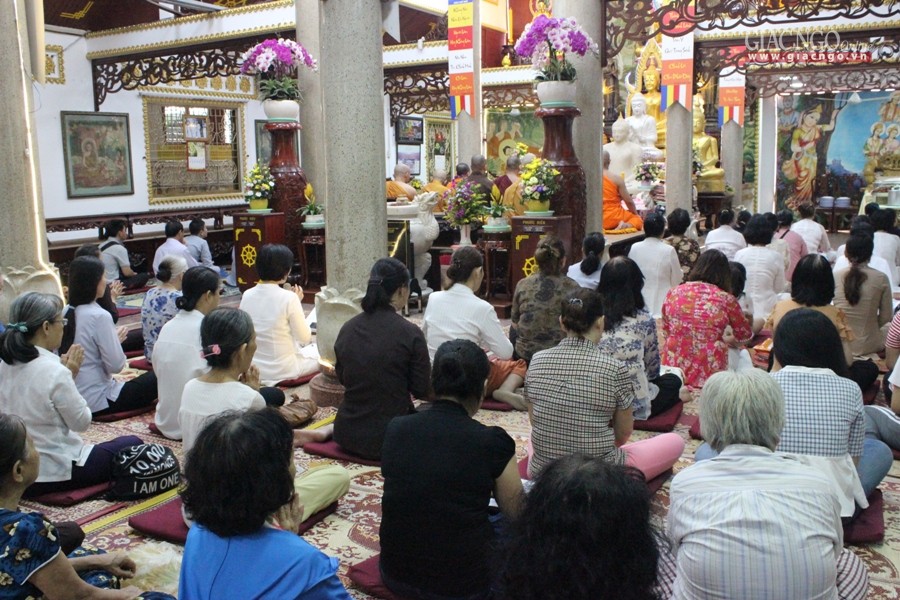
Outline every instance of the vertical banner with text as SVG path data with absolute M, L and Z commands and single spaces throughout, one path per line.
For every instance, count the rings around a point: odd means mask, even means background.
M 473 29 L 474 13 L 473 0 L 449 0 L 448 13 L 448 60 L 450 107 L 451 117 L 455 119 L 460 112 L 467 112 L 475 118 L 474 85 L 474 60 Z
M 732 119 L 739 125 L 743 126 L 744 122 L 744 110 L 745 88 L 746 78 L 744 74 L 737 72 L 724 76 L 720 76 L 718 85 L 719 125 L 721 127 L 727 122 Z
M 674 24 L 670 30 L 671 35 L 664 35 L 661 46 L 662 60 L 661 87 L 661 101 L 660 110 L 663 111 L 675 103 L 680 103 L 687 109 L 691 111 L 693 87 L 693 70 L 694 36 L 693 32 L 682 35 L 678 35 L 680 31 L 689 28 L 690 24 Z

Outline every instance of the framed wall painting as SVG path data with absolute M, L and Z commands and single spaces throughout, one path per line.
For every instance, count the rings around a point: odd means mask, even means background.
M 267 120 L 255 120 L 254 124 L 255 138 L 256 160 L 258 164 L 267 165 L 271 162 L 273 153 L 272 140 L 272 134 L 266 130 L 265 125 L 270 122 Z M 296 130 L 296 134 L 293 138 L 294 154 L 297 158 L 298 164 L 301 164 L 300 145 L 300 130 Z
M 184 118 L 184 139 L 187 141 L 207 141 L 208 137 L 207 118 L 202 116 L 186 115 Z
M 200 141 L 189 141 L 187 144 L 187 171 L 205 171 L 207 168 L 207 143 Z
M 115 195 L 130 195 L 134 193 L 133 184 L 128 114 L 121 113 L 70 112 L 61 111 L 61 121 L 67 194 L 69 198 L 93 197 Z
M 485 128 L 486 149 L 485 153 L 489 172 L 498 176 L 505 172 L 505 163 L 508 156 L 518 151 L 518 144 L 523 144 L 529 152 L 540 158 L 544 140 L 543 121 L 534 115 L 534 108 L 506 108 L 486 109 L 485 114 Z
M 421 173 L 421 146 L 409 144 L 397 144 L 397 162 L 404 164 L 410 168 L 411 175 L 416 176 Z
M 425 181 L 432 181 L 435 170 L 441 170 L 452 176 L 455 166 L 455 142 L 453 121 L 448 118 L 434 117 L 425 117 Z
M 398 117 L 396 125 L 396 140 L 398 144 L 422 144 L 424 140 L 423 123 L 423 119 L 419 117 Z

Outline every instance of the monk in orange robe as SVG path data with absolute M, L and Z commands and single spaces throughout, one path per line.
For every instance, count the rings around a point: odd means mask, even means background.
M 386 199 L 414 200 L 417 191 L 408 183 L 411 179 L 411 172 L 409 167 L 399 162 L 395 167 L 393 180 L 386 182 Z
M 603 201 L 602 205 L 603 217 L 603 230 L 625 229 L 633 227 L 640 231 L 643 227 L 643 222 L 637 211 L 634 203 L 626 188 L 624 180 L 619 176 L 609 172 L 610 156 L 607 151 L 603 151 Z M 623 201 L 628 210 L 622 206 Z

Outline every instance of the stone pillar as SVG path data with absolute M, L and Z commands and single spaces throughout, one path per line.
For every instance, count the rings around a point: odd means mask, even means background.
M 668 213 L 680 207 L 687 210 L 689 214 L 693 214 L 692 165 L 692 113 L 678 102 L 667 108 L 666 189 L 666 208 Z
M 773 148 L 772 140 L 777 140 L 777 113 L 776 96 L 761 98 L 757 113 L 758 125 L 758 140 L 767 140 L 767 150 L 763 152 L 761 144 L 757 150 L 757 207 L 758 212 L 776 211 L 776 175 L 779 168 L 777 154 Z
M 480 77 L 482 56 L 481 47 L 481 37 L 480 1 L 476 0 L 473 3 L 473 53 L 474 75 L 474 91 L 473 100 L 475 115 L 467 113 L 461 113 L 457 119 L 457 145 L 458 151 L 457 162 L 470 163 L 472 156 L 482 154 L 484 150 L 482 124 L 483 119 L 482 90 Z M 451 165 L 452 170 L 456 165 Z
M 326 235 L 327 285 L 343 292 L 350 288 L 364 289 L 372 263 L 387 254 L 386 204 L 384 200 L 384 159 L 385 151 L 383 105 L 382 20 L 380 3 L 369 0 L 347 0 L 323 2 L 319 0 L 297 0 L 298 37 L 319 60 L 319 72 L 302 76 L 301 83 L 307 88 L 301 116 L 304 127 L 302 156 L 306 172 L 326 206 Z
M 602 146 L 603 108 L 603 77 L 601 60 L 590 54 L 583 57 L 572 55 L 567 57 L 575 66 L 577 73 L 577 89 L 576 104 L 581 112 L 581 117 L 575 121 L 573 131 L 573 145 L 584 172 L 586 195 L 586 231 L 602 231 Z M 602 47 L 605 39 L 602 15 L 605 2 L 582 0 L 556 0 L 553 4 L 553 16 L 558 17 L 574 17 L 589 36 Z M 576 239 L 573 231 L 573 246 L 580 248 L 581 239 Z
M 731 186 L 734 190 L 732 206 L 742 205 L 743 155 L 743 127 L 733 120 L 728 120 L 721 129 L 721 161 L 725 174 L 726 184 Z
M 3 217 L 0 226 L 0 276 L 3 282 L 3 289 L 0 293 L 0 320 L 7 321 L 9 305 L 16 296 L 27 291 L 38 291 L 62 295 L 62 290 L 56 268 L 49 262 L 37 150 L 34 132 L 32 88 L 25 5 L 27 0 L 13 0 L 0 13 L 0 76 L 4 82 L 4 92 L 0 96 L 0 153 L 4 158 L 0 163 L 0 184 L 3 190 L 0 201 Z

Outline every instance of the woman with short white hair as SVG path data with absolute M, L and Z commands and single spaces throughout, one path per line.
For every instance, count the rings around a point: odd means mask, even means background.
M 671 485 L 668 529 L 677 566 L 672 599 L 785 597 L 790 598 L 866 598 L 868 576 L 863 562 L 849 550 L 844 550 L 840 503 L 829 478 L 791 455 L 775 453 L 785 421 L 785 400 L 779 384 L 762 370 L 723 371 L 709 377 L 700 397 L 701 430 L 705 440 L 720 455 L 689 467 L 675 475 Z

